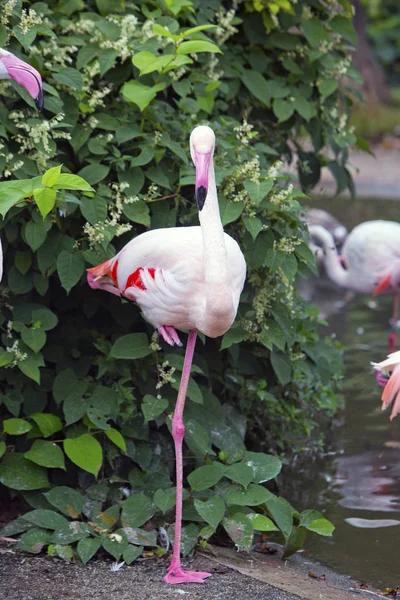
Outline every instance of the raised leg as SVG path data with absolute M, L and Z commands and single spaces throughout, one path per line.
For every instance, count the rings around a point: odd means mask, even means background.
M 173 346 L 175 344 L 181 347 L 183 345 L 179 338 L 179 337 L 174 327 L 170 326 L 161 326 L 158 330 L 160 334 L 163 338 L 168 344 Z
M 211 573 L 184 570 L 181 565 L 180 552 L 182 508 L 183 474 L 182 451 L 182 445 L 184 434 L 183 413 L 189 379 L 194 352 L 197 334 L 197 330 L 191 330 L 189 334 L 181 379 L 177 401 L 172 422 L 172 432 L 175 446 L 176 464 L 176 513 L 173 557 L 167 573 L 164 578 L 164 582 L 172 584 L 178 584 L 189 582 L 203 583 L 205 578 L 209 577 Z

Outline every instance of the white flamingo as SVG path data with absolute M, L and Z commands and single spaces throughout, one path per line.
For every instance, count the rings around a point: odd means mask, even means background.
M 395 222 L 379 220 L 362 223 L 354 228 L 350 233 L 343 244 L 341 256 L 339 257 L 332 235 L 323 227 L 313 224 L 309 228 L 311 238 L 321 246 L 324 254 L 324 265 L 329 278 L 339 286 L 356 292 L 376 295 L 385 292 L 393 292 L 393 308 L 391 324 L 396 329 L 398 314 L 398 296 L 400 284 L 400 224 Z M 396 338 L 396 334 L 394 330 L 390 335 L 389 342 L 389 353 L 394 350 Z
M 210 573 L 185 571 L 181 566 L 180 551 L 183 476 L 182 467 L 182 443 L 184 435 L 183 411 L 197 334 L 197 330 L 212 338 L 223 335 L 231 326 L 235 318 L 246 273 L 246 263 L 237 242 L 224 232 L 220 217 L 215 180 L 213 159 L 215 140 L 214 132 L 209 127 L 199 126 L 194 129 L 190 138 L 190 151 L 196 170 L 196 196 L 199 212 L 200 226 L 159 229 L 146 232 L 133 239 L 112 259 L 101 265 L 88 270 L 88 284 L 95 289 L 102 289 L 134 301 L 138 304 L 147 320 L 155 326 L 167 343 L 181 345 L 176 329 L 189 330 L 185 359 L 172 426 L 176 457 L 176 514 L 174 548 L 172 561 L 164 580 L 168 583 L 196 582 L 201 584 Z

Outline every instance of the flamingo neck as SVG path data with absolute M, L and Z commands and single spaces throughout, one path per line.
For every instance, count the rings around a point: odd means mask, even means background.
M 227 253 L 225 245 L 224 232 L 221 221 L 218 202 L 213 159 L 210 162 L 208 177 L 208 190 L 206 199 L 203 208 L 199 213 L 199 217 L 202 233 L 203 245 L 204 270 L 206 286 L 206 304 L 207 312 L 222 314 L 231 309 L 232 305 L 232 295 L 230 292 L 230 286 Z
M 341 263 L 333 237 L 323 226 L 316 225 L 309 227 L 311 238 L 316 241 L 321 245 L 324 252 L 324 265 L 329 278 L 341 287 L 347 288 L 349 285 L 351 276 L 350 271 L 345 269 Z

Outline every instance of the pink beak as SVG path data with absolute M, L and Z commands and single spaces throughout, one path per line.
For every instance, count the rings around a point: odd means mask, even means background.
M 200 153 L 195 150 L 194 152 L 195 158 L 194 162 L 195 162 L 196 173 L 195 192 L 196 198 L 199 210 L 201 211 L 204 205 L 207 196 L 208 188 L 208 174 L 211 158 L 212 152 L 204 153 Z
M 44 103 L 42 83 L 42 78 L 38 71 L 30 65 L 19 59 L 14 55 L 10 53 L 3 55 L 0 54 L 0 59 L 7 71 L 9 78 L 15 80 L 17 83 L 25 88 L 34 100 L 39 111 L 43 110 Z

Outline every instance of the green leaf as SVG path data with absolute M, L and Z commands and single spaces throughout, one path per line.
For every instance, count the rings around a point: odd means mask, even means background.
M 57 405 L 60 405 L 67 397 L 71 392 L 75 383 L 76 383 L 77 379 L 76 375 L 72 369 L 68 368 L 61 371 L 57 374 L 53 383 L 53 393 L 54 399 Z
M 155 530 L 149 531 L 142 529 L 138 528 L 124 527 L 123 530 L 128 539 L 129 542 L 136 545 L 145 546 L 152 546 L 152 547 L 157 545 L 157 533 Z
M 291 381 L 292 375 L 292 368 L 289 360 L 287 356 L 282 352 L 272 352 L 270 357 L 272 366 L 277 377 L 281 385 L 287 385 Z
M 230 479 L 238 483 L 246 488 L 253 479 L 255 474 L 253 469 L 249 466 L 243 462 L 239 463 L 233 464 L 227 467 L 225 472 L 225 476 Z
M 242 219 L 246 229 L 248 230 L 254 241 L 256 239 L 258 235 L 261 231 L 263 226 L 262 221 L 257 217 L 253 217 L 243 216 Z
M 6 443 L 3 441 L 1 441 L 0 444 L 0 458 L 5 454 L 6 450 Z
M 331 536 L 335 528 L 334 525 L 319 512 L 314 510 L 304 510 L 300 515 L 300 525 L 311 531 L 323 536 Z
M 150 354 L 152 351 L 149 346 L 149 343 L 147 335 L 143 333 L 138 333 L 136 334 L 129 334 L 118 338 L 112 347 L 110 353 L 110 357 L 118 359 L 135 359 L 142 358 Z
M 220 350 L 221 351 L 232 346 L 233 345 L 241 342 L 246 339 L 247 335 L 244 331 L 237 327 L 233 327 L 227 331 L 224 335 L 222 339 Z
M 244 186 L 251 198 L 253 202 L 255 202 L 258 206 L 261 202 L 267 195 L 272 189 L 274 185 L 273 179 L 265 180 L 257 183 L 250 181 L 245 181 Z
M 262 74 L 257 71 L 246 70 L 241 77 L 241 79 L 244 84 L 254 97 L 258 99 L 261 103 L 268 107 L 270 106 L 271 96 L 270 90 L 269 83 Z
M 32 253 L 29 251 L 24 252 L 16 251 L 14 263 L 18 270 L 22 275 L 26 275 L 30 268 L 32 264 Z
M 22 535 L 21 538 L 16 547 L 19 550 L 35 554 L 39 554 L 42 550 L 44 546 L 48 544 L 51 534 L 47 531 L 37 528 L 32 528 Z
M 128 546 L 128 541 L 123 531 L 120 529 L 110 534 L 102 534 L 102 545 L 105 550 L 118 561 L 120 558 L 123 552 L 127 550 Z
M 101 546 L 101 540 L 98 538 L 85 538 L 78 541 L 77 547 L 77 551 L 80 558 L 83 564 L 86 565 L 89 560 L 94 556 Z
M 243 461 L 246 465 L 252 468 L 254 475 L 252 480 L 256 483 L 262 483 L 270 480 L 276 477 L 280 473 L 282 466 L 281 461 L 275 456 L 254 452 L 246 452 Z
M 39 440 L 35 440 L 30 450 L 24 453 L 24 457 L 33 462 L 41 466 L 51 468 L 60 468 L 65 470 L 64 454 L 57 444 L 50 441 Z
M 79 281 L 84 272 L 85 264 L 80 255 L 63 250 L 62 250 L 58 256 L 57 261 L 57 271 L 63 288 L 64 288 L 68 294 L 70 291 Z
M 293 282 L 297 272 L 297 261 L 295 255 L 291 254 L 292 255 L 286 255 L 281 265 L 281 269 L 283 273 L 287 278 L 289 282 Z
M 295 109 L 298 114 L 303 117 L 306 121 L 310 120 L 313 114 L 313 105 L 305 98 L 299 94 L 295 96 Z
M 267 500 L 266 504 L 268 509 L 277 525 L 284 535 L 285 539 L 288 539 L 292 531 L 293 527 L 293 518 L 294 510 L 291 506 L 285 499 L 276 497 L 271 494 L 271 497 Z
M 40 374 L 39 367 L 44 366 L 42 354 L 38 353 L 29 355 L 22 361 L 18 363 L 18 369 L 28 377 L 32 379 L 37 383 L 40 384 Z
M 34 252 L 42 245 L 46 238 L 46 230 L 44 226 L 43 222 L 39 222 L 29 221 L 26 225 L 24 231 L 25 238 L 28 244 Z
M 42 177 L 42 185 L 43 185 L 50 188 L 52 187 L 58 182 L 61 172 L 62 165 L 58 165 L 58 166 L 48 169 Z
M 338 82 L 337 80 L 332 78 L 333 79 L 327 79 L 321 80 L 317 82 L 317 86 L 322 97 L 326 98 L 336 91 L 338 88 Z
M 186 31 L 182 32 L 180 37 L 185 38 L 198 32 L 214 28 L 218 27 L 217 26 L 213 24 L 202 24 L 204 25 L 199 25 L 192 28 L 187 29 Z
M 56 530 L 50 538 L 50 542 L 54 544 L 64 544 L 62 545 L 70 544 L 77 541 L 90 536 L 92 533 L 92 531 L 88 524 L 80 521 L 73 521 L 71 522 L 67 521 L 65 525 L 63 525 Z
M 79 179 L 85 182 L 81 184 L 78 182 L 75 183 L 76 186 L 85 184 L 86 186 L 86 190 L 83 190 L 82 187 L 66 187 L 67 183 L 64 183 L 66 189 L 79 189 L 83 191 L 89 191 L 93 191 L 93 188 L 86 183 L 87 182 L 92 185 L 96 184 L 100 182 L 106 178 L 110 170 L 110 167 L 99 163 L 96 163 L 85 166 L 79 172 Z M 71 186 L 71 184 L 68 179 L 68 186 Z M 77 177 L 68 175 L 67 177 Z M 60 177 L 64 177 L 63 175 Z M 89 190 L 87 188 L 91 188 Z
M 70 562 L 74 556 L 74 552 L 71 545 L 49 544 L 47 552 L 49 556 L 57 556 L 66 562 Z
M 130 204 L 124 204 L 123 209 L 124 214 L 130 221 L 141 224 L 147 227 L 150 227 L 150 213 L 148 205 L 142 200 L 139 200 Z
M 136 547 L 130 544 L 129 544 L 125 551 L 124 551 L 122 556 L 125 562 L 128 566 L 132 564 L 142 553 L 144 548 L 141 546 Z
M 329 23 L 330 28 L 336 33 L 356 46 L 357 42 L 357 33 L 350 19 L 346 17 L 338 15 L 332 19 Z
M 60 69 L 53 74 L 54 79 L 59 83 L 67 87 L 77 90 L 81 90 L 83 86 L 83 79 L 81 74 L 76 69 L 69 67 L 65 67 L 67 68 Z
M 46 342 L 47 337 L 45 332 L 41 327 L 33 328 L 24 327 L 21 331 L 21 337 L 24 343 L 36 353 L 37 353 L 42 349 Z
M 157 35 L 159 35 L 163 37 L 167 37 L 168 39 L 177 40 L 181 37 L 180 36 L 172 34 L 168 29 L 164 27 L 157 23 L 156 23 L 154 24 L 153 25 L 153 32 Z
M 17 490 L 34 490 L 49 487 L 49 483 L 47 477 L 46 470 L 28 460 L 22 454 L 16 453 L 8 454 L 4 457 L 0 466 L 0 482 L 7 487 Z
M 223 226 L 224 226 L 238 219 L 242 213 L 244 205 L 243 202 L 236 202 L 228 201 L 224 196 L 220 194 L 219 197 L 219 202 L 221 221 Z
M 67 519 L 58 513 L 54 511 L 45 509 L 38 509 L 24 514 L 24 519 L 29 522 L 40 527 L 47 529 L 55 530 L 68 525 Z
M 191 472 L 188 477 L 188 481 L 193 491 L 199 491 L 211 488 L 223 477 L 225 468 L 220 463 L 215 463 L 213 464 L 200 467 Z
M 257 506 L 266 502 L 273 496 L 267 489 L 259 485 L 250 484 L 246 491 L 241 486 L 235 485 L 228 486 L 225 496 L 226 503 L 235 504 L 242 506 Z
M 131 80 L 124 84 L 121 90 L 121 93 L 124 99 L 137 105 L 141 112 L 147 107 L 156 96 L 159 90 L 155 86 L 151 87 L 141 84 L 140 82 Z
M 32 311 L 32 321 L 34 322 L 44 330 L 50 330 L 55 328 L 58 323 L 58 319 L 56 315 L 50 310 L 47 308 L 43 307 L 39 309 Z
M 189 448 L 200 451 L 204 454 L 209 454 L 213 455 L 215 454 L 211 447 L 210 441 L 210 437 L 208 431 L 198 422 L 193 419 L 188 419 L 190 420 L 185 421 L 185 432 L 184 437 L 185 441 Z
M 59 177 L 54 187 L 57 189 L 61 189 L 76 190 L 86 192 L 93 192 L 93 189 L 85 179 L 81 176 L 64 173 L 59 176 Z M 104 174 L 108 167 L 105 167 L 102 165 L 89 165 L 88 167 L 84 167 L 81 172 L 87 169 L 86 173 L 87 172 L 92 179 L 99 178 L 100 174 Z M 94 170 L 89 167 L 104 167 L 101 171 L 98 169 Z M 98 181 L 92 181 L 92 183 L 98 183 Z
M 121 522 L 124 527 L 136 528 L 146 523 L 155 513 L 155 506 L 151 500 L 144 494 L 134 494 L 123 502 L 122 507 Z
M 161 414 L 162 414 L 169 404 L 169 401 L 163 398 L 157 398 L 151 395 L 145 395 L 141 407 L 141 409 L 145 418 L 144 421 L 146 423 L 154 419 Z
M 111 428 L 105 431 L 105 435 L 119 448 L 124 452 L 126 453 L 126 444 L 125 440 L 119 431 L 113 428 Z
M 107 203 L 104 199 L 99 196 L 94 197 L 96 198 L 90 198 L 84 197 L 81 201 L 80 208 L 81 212 L 88 222 L 93 225 L 100 222 L 104 222 L 107 216 Z
M 103 456 L 102 448 L 99 442 L 92 436 L 88 434 L 84 434 L 76 438 L 66 438 L 63 443 L 65 453 L 71 461 L 79 467 L 91 473 L 92 473 L 96 478 L 102 464 Z
M 206 501 L 202 501 L 197 499 L 194 500 L 194 505 L 198 513 L 206 523 L 208 523 L 215 531 L 223 518 L 225 514 L 225 504 L 220 496 L 216 496 Z
M 280 99 L 274 99 L 273 104 L 273 111 L 275 115 L 278 119 L 279 123 L 281 123 L 289 119 L 293 115 L 295 108 L 294 102 L 290 102 L 279 98 Z
M 227 517 L 223 519 L 222 524 L 224 528 L 239 550 L 250 552 L 252 546 L 254 530 L 251 520 L 245 515 L 240 513 L 236 513 L 231 517 Z
M 78 491 L 66 486 L 59 486 L 54 488 L 44 494 L 49 503 L 63 513 L 71 518 L 76 519 L 81 515 L 85 503 L 85 499 Z
M 37 412 L 30 415 L 29 416 L 36 424 L 39 428 L 44 438 L 46 438 L 59 431 L 62 430 L 62 423 L 59 417 L 55 415 L 48 413 L 41 413 Z
M 185 41 L 180 44 L 177 49 L 177 54 L 194 54 L 207 52 L 208 53 L 222 53 L 222 51 L 214 44 L 208 41 L 202 40 L 191 40 L 189 41 Z
M 21 435 L 26 433 L 31 430 L 32 426 L 29 422 L 23 419 L 19 418 L 11 418 L 3 421 L 3 428 L 4 432 L 10 435 Z
M 279 528 L 274 524 L 272 520 L 265 516 L 257 513 L 253 513 L 246 516 L 251 520 L 254 530 L 259 531 L 279 531 Z
M 313 47 L 317 47 L 323 41 L 329 39 L 328 33 L 321 20 L 313 19 L 303 20 L 301 24 L 303 28 L 304 34 L 309 44 Z
M 175 506 L 176 502 L 176 487 L 166 489 L 158 489 L 155 493 L 153 499 L 156 506 L 164 513 L 171 509 Z M 187 490 L 183 490 L 183 499 L 186 499 L 188 496 Z

